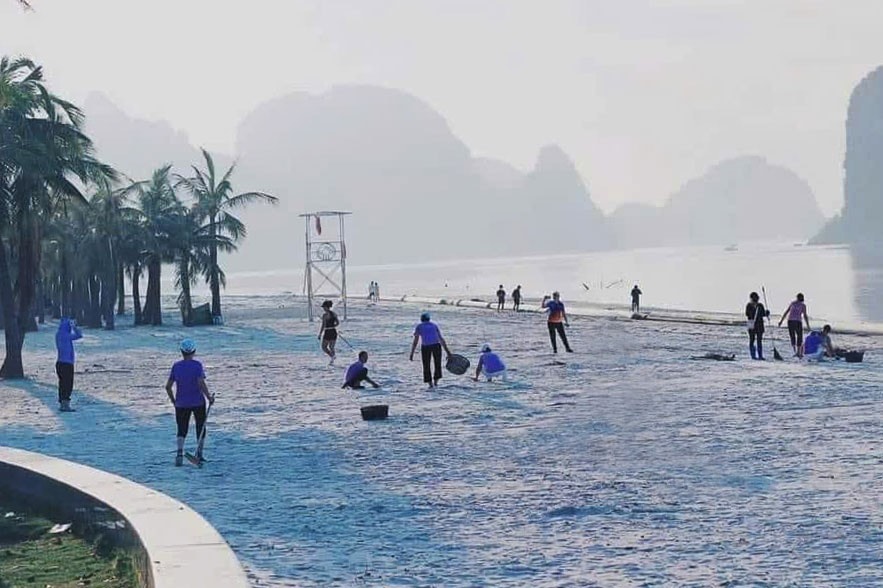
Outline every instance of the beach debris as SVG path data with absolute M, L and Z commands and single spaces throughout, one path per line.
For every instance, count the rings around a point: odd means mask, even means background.
M 362 407 L 360 410 L 363 420 L 382 420 L 388 418 L 389 406 L 384 404 L 385 405 L 370 405 Z
M 704 360 L 727 361 L 735 361 L 735 354 L 729 354 L 713 353 L 709 352 L 701 356 L 692 356 L 691 359 L 694 360 Z
M 66 523 L 62 524 L 60 523 L 55 525 L 47 532 L 50 534 L 59 534 L 67 532 L 72 526 L 72 523 Z

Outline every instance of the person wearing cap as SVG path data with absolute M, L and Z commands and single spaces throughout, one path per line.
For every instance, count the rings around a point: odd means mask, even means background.
M 556 332 L 560 337 L 568 353 L 572 352 L 564 330 L 565 326 L 569 327 L 569 323 L 566 313 L 564 304 L 560 300 L 560 292 L 554 291 L 551 299 L 546 295 L 543 300 L 542 307 L 548 312 L 547 325 L 552 347 L 554 353 L 558 353 L 556 337 Z
M 332 300 L 326 300 L 321 304 L 324 312 L 321 318 L 321 325 L 318 337 L 321 341 L 321 345 L 322 351 L 330 357 L 329 365 L 333 365 L 336 358 L 336 354 L 335 347 L 338 336 L 337 329 L 339 322 L 337 315 L 331 309 L 333 305 Z
M 170 401 L 175 407 L 177 430 L 177 448 L 175 466 L 182 466 L 184 445 L 189 428 L 189 424 L 192 414 L 196 424 L 196 434 L 199 441 L 196 453 L 197 461 L 202 462 L 203 444 L 204 438 L 203 434 L 206 418 L 206 402 L 210 405 L 214 403 L 214 396 L 210 393 L 206 383 L 204 370 L 202 364 L 194 358 L 196 351 L 196 344 L 190 339 L 185 339 L 179 344 L 183 358 L 173 365 L 165 388 Z
M 423 312 L 420 318 L 421 321 L 415 328 L 409 360 L 413 361 L 418 342 L 421 344 L 421 353 L 423 369 L 424 382 L 428 384 L 430 388 L 437 386 L 438 382 L 442 378 L 441 358 L 442 348 L 448 356 L 452 355 L 437 325 L 431 321 L 431 315 L 427 312 Z
M 345 376 L 345 381 L 342 387 L 344 389 L 348 388 L 355 389 L 365 389 L 361 382 L 369 382 L 375 389 L 380 387 L 378 384 L 368 377 L 368 369 L 366 365 L 368 358 L 368 353 L 362 350 L 358 355 L 357 361 L 350 365 L 347 370 Z
M 56 372 L 58 379 L 58 397 L 61 412 L 72 412 L 76 409 L 71 408 L 70 404 L 74 378 L 75 352 L 73 342 L 83 337 L 74 320 L 63 317 L 60 321 L 55 337 L 57 351 Z
M 490 383 L 494 377 L 501 377 L 503 381 L 507 380 L 506 366 L 499 356 L 493 352 L 488 344 L 484 344 L 481 349 L 481 354 L 479 358 L 474 379 L 477 382 L 482 372 Z

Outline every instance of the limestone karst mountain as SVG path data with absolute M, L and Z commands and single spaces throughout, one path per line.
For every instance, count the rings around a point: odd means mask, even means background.
M 635 247 L 665 245 L 697 245 L 726 244 L 746 240 L 771 239 L 807 239 L 819 229 L 824 219 L 809 185 L 792 171 L 784 167 L 771 164 L 761 157 L 745 156 L 720 162 L 701 176 L 689 181 L 660 207 L 632 204 L 621 206 L 610 217 L 620 247 Z
M 846 150 L 844 164 L 844 206 L 840 215 L 831 220 L 813 240 L 814 243 L 871 243 L 883 240 L 880 224 L 883 219 L 883 65 L 870 73 L 855 87 L 850 98 L 846 123 Z

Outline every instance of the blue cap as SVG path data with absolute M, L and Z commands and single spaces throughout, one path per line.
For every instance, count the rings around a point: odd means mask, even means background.
M 422 322 L 426 322 L 430 320 L 430 314 L 429 312 L 425 312 L 421 314 L 420 318 Z
M 190 354 L 195 353 L 196 349 L 196 343 L 191 339 L 187 338 L 180 342 L 180 351 L 185 354 Z

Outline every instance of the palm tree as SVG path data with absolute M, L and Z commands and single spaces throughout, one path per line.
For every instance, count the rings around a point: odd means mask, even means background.
M 23 58 L 12 60 L 4 56 L 0 61 L 0 304 L 4 318 L 6 354 L 0 373 L 0 377 L 17 378 L 24 377 L 21 353 L 25 332 L 34 322 L 33 308 L 40 261 L 42 234 L 55 209 L 63 202 L 84 199 L 72 177 L 84 184 L 114 177 L 114 172 L 93 157 L 91 141 L 80 130 L 83 115 L 74 105 L 51 94 L 43 83 L 42 70 L 31 61 Z
M 224 250 L 221 244 L 225 238 L 233 245 L 246 236 L 246 227 L 231 211 L 255 202 L 278 203 L 278 198 L 262 192 L 247 192 L 234 195 L 231 180 L 235 167 L 235 163 L 218 179 L 212 157 L 205 149 L 201 149 L 205 164 L 205 170 L 192 166 L 193 176 L 189 178 L 178 176 L 176 185 L 184 187 L 194 198 L 194 205 L 199 219 L 208 236 L 209 259 L 204 269 L 204 274 L 211 290 L 211 313 L 213 317 L 221 317 L 220 288 L 226 285 L 225 275 L 218 262 L 218 252 Z
M 139 262 L 137 273 L 133 275 L 133 297 L 137 282 L 134 277 L 140 273 L 141 268 L 147 268 L 148 282 L 146 297 L 140 323 L 136 319 L 136 324 L 162 325 L 161 304 L 161 274 L 162 264 L 172 262 L 176 251 L 175 236 L 179 229 L 182 206 L 169 179 L 171 166 L 167 165 L 154 171 L 151 179 L 133 183 L 122 191 L 124 195 L 135 194 L 137 207 L 133 209 L 137 214 L 143 240 L 143 248 Z

